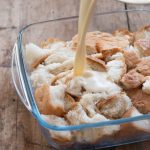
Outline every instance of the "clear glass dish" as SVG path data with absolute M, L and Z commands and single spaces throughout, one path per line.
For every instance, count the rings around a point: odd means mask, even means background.
M 75 138 L 76 133 L 83 134 L 88 131 L 90 131 L 90 136 L 94 136 L 94 129 L 98 130 L 107 127 L 112 127 L 118 125 L 120 126 L 125 125 L 129 125 L 129 126 L 133 123 L 145 120 L 150 121 L 150 114 L 146 114 L 144 115 L 107 121 L 88 124 L 75 125 L 67 126 L 56 126 L 48 123 L 44 121 L 40 114 L 35 101 L 34 96 L 34 90 L 30 81 L 29 76 L 30 72 L 29 72 L 27 67 L 26 62 L 24 55 L 25 49 L 24 50 L 25 44 L 32 42 L 39 45 L 41 41 L 50 37 L 59 38 L 65 40 L 70 40 L 77 32 L 77 22 L 78 16 L 67 18 L 63 18 L 34 23 L 29 25 L 25 27 L 20 31 L 16 42 L 13 50 L 12 65 L 12 75 L 15 87 L 19 95 L 21 100 L 27 108 L 36 119 L 40 126 L 44 135 L 47 139 L 48 143 L 57 149 L 89 149 L 109 147 L 124 144 L 147 140 L 150 139 L 150 130 L 146 132 L 144 131 L 133 130 L 133 132 L 125 130 L 123 131 L 119 131 L 114 134 L 103 137 L 93 142 L 85 141 L 84 139 L 80 141 Z M 145 25 L 150 25 L 150 10 L 144 10 L 140 9 L 138 10 L 122 10 L 111 12 L 100 13 L 95 15 L 93 20 L 94 20 L 90 27 L 91 31 L 97 30 L 109 32 L 113 31 L 119 28 L 126 28 L 133 31 Z M 59 142 L 51 137 L 51 133 L 48 131 L 53 131 L 51 130 L 59 132 L 68 131 L 73 135 L 72 141 L 63 143 L 64 142 Z M 117 22 L 111 19 L 114 18 L 119 21 Z M 133 16 L 138 14 L 138 18 Z M 130 21 L 130 24 L 127 23 L 127 20 Z M 61 28 L 61 34 L 60 32 L 59 28 Z M 142 18 L 143 22 L 139 19 Z M 103 23 L 100 22 L 105 22 L 105 24 Z

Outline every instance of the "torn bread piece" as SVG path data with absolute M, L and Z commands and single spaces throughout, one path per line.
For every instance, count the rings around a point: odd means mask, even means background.
M 129 89 L 136 88 L 143 84 L 143 83 L 145 79 L 143 75 L 139 73 L 134 69 L 132 70 L 131 70 L 126 74 L 122 77 L 121 82 L 126 89 Z
M 125 62 L 125 61 L 126 60 L 122 59 L 117 58 L 117 59 L 112 60 L 108 62 L 107 62 L 106 66 L 107 68 L 108 78 L 112 81 L 117 83 L 121 80 L 122 76 L 126 73 L 127 68 Z
M 116 118 L 114 119 L 121 118 L 123 115 L 132 105 L 131 99 L 125 94 L 127 93 L 122 92 L 124 93 L 121 93 L 111 96 L 106 99 L 100 100 L 97 104 L 97 106 L 100 112 L 105 116 L 111 118 Z
M 119 29 L 113 32 L 114 37 L 115 36 L 121 37 L 125 37 L 129 40 L 130 44 L 132 44 L 134 40 L 134 36 L 133 33 L 130 32 L 126 29 Z
M 43 84 L 43 85 L 35 90 L 35 99 L 37 103 L 37 105 L 39 109 L 40 113 L 47 115 L 50 115 L 63 116 L 65 112 L 64 105 L 65 90 L 65 86 L 64 85 L 50 86 L 47 84 Z
M 100 39 L 108 37 L 112 37 L 112 35 L 108 33 L 97 31 L 93 31 L 95 32 L 89 32 L 86 34 L 86 38 L 85 42 L 87 54 L 89 55 L 94 54 L 98 52 L 97 47 L 97 41 Z M 73 49 L 76 49 L 78 42 L 78 35 L 77 35 L 73 37 L 72 42 L 73 40 L 72 45 Z
M 68 74 L 69 76 L 72 71 L 73 70 L 67 70 L 69 71 L 62 72 L 56 75 L 52 78 L 51 79 L 51 85 L 65 84 L 66 83 L 66 79 L 68 76 Z
M 95 58 L 92 56 L 87 56 L 86 58 L 88 66 L 93 70 L 102 72 L 106 72 L 106 66 L 104 61 L 100 59 L 96 58 Z
M 87 111 L 89 116 L 92 117 L 97 113 L 99 113 L 99 111 L 96 106 L 96 105 L 100 100 L 105 99 L 108 97 L 106 93 L 93 93 L 95 94 L 91 93 L 85 93 L 82 97 L 81 96 L 80 103 L 84 109 L 85 110 Z
M 136 50 L 136 48 L 132 46 L 128 46 L 124 51 L 125 62 L 128 68 L 129 69 L 137 67 L 136 66 L 140 61 L 140 52 L 139 52 L 137 48 Z
M 135 46 L 140 52 L 142 56 L 150 56 L 150 36 L 149 38 L 141 39 L 137 40 L 134 44 Z
M 72 69 L 73 67 L 74 60 L 73 59 L 69 59 L 67 60 L 62 63 L 53 63 L 45 66 L 46 69 L 52 74 L 56 75 L 62 72 L 64 72 Z
M 127 90 L 126 92 L 127 94 L 130 98 L 131 99 L 133 104 L 141 113 L 146 114 L 150 113 L 150 94 L 147 94 L 142 91 L 142 89 L 136 88 L 137 89 Z
M 66 42 L 59 39 L 53 38 L 49 38 L 46 40 L 41 42 L 40 46 L 43 48 L 46 48 L 55 50 L 61 48 L 59 47 L 64 47 L 66 44 Z
M 138 121 L 135 121 L 127 123 L 121 124 L 121 126 L 120 124 L 121 128 L 119 132 L 118 134 L 117 132 L 117 136 L 120 140 L 120 138 L 123 139 L 128 139 L 130 138 L 128 137 L 133 138 L 141 137 L 141 135 L 145 135 L 147 132 L 147 134 L 150 133 L 150 121 L 148 120 L 142 120 Z M 144 115 L 140 113 L 135 107 L 131 107 L 124 115 L 123 118 L 127 118 L 132 117 L 140 116 Z
M 65 98 L 64 96 L 65 103 L 64 105 L 65 109 L 66 113 L 67 112 L 71 109 L 76 105 L 76 101 L 75 100 L 71 95 L 66 92 L 65 93 Z
M 45 68 L 46 67 L 40 64 L 36 69 L 32 71 L 30 77 L 32 84 L 33 87 L 35 88 L 39 87 L 43 84 L 45 83 L 50 84 L 50 80 L 55 77 L 54 76 L 54 75 L 49 73 Z
M 102 39 L 99 39 L 97 42 L 97 46 L 98 52 L 102 52 L 102 53 L 108 50 L 112 50 L 113 52 L 113 49 L 117 49 L 115 50 L 120 51 L 125 48 L 130 44 L 127 38 L 123 37 L 111 36 L 113 37 L 106 37 Z
M 150 38 L 150 25 L 148 26 L 146 26 L 142 28 L 136 32 L 134 33 L 135 41 L 135 42 L 140 39 Z
M 52 138 L 53 139 L 57 141 L 58 142 L 64 142 L 62 143 L 66 142 L 70 142 L 72 139 L 72 135 L 70 131 L 61 131 L 49 130 L 50 134 Z M 66 126 L 70 125 L 68 123 L 64 118 L 52 115 L 41 115 L 44 120 L 48 123 L 56 126 Z
M 113 93 L 117 93 L 122 90 L 121 89 L 118 85 L 109 80 L 108 80 L 106 72 L 101 72 L 89 70 L 86 70 L 83 76 L 79 76 L 70 78 L 67 83 L 67 89 L 66 87 L 67 92 L 71 94 L 72 95 L 79 97 L 85 92 L 94 93 L 103 93 L 103 92 L 108 94 L 109 95 Z
M 47 57 L 47 60 L 46 58 L 44 62 L 46 66 L 47 65 L 54 63 L 64 63 L 62 62 L 66 61 L 70 59 L 74 59 L 75 54 L 75 50 L 74 52 L 71 48 L 63 47 L 61 47 L 55 50 L 52 50 L 52 54 Z
M 150 59 L 142 59 L 139 64 L 138 63 L 136 69 L 137 71 L 138 72 L 145 76 L 150 76 Z
M 109 135 L 111 135 L 118 131 L 120 128 L 120 126 L 118 125 L 114 125 L 114 126 L 95 128 L 86 129 L 81 131 L 74 131 L 73 133 L 76 138 L 77 141 L 80 142 L 87 142 L 94 143 L 98 140 L 104 136 Z M 105 121 L 107 121 L 110 119 L 106 119 L 103 115 L 96 113 L 93 117 L 89 117 L 86 113 L 83 108 L 80 104 L 78 104 L 71 110 L 70 110 L 66 116 L 66 117 L 71 124 L 74 125 L 85 124 L 89 123 L 93 123 Z
M 150 94 L 150 76 L 149 76 L 147 77 L 146 78 L 146 79 L 144 83 L 143 82 L 143 86 L 142 89 L 144 93 L 149 94 Z
M 30 43 L 26 45 L 25 50 L 25 55 L 26 61 L 30 70 L 31 70 L 36 67 L 41 63 L 51 54 L 51 50 L 47 49 L 43 49 L 39 47 L 32 43 Z

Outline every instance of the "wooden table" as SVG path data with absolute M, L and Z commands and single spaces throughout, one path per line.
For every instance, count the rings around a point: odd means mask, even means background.
M 10 70 L 12 48 L 16 40 L 17 34 L 20 28 L 32 22 L 35 22 L 40 20 L 53 19 L 57 18 L 74 16 L 78 14 L 79 0 L 25 0 L 27 1 L 19 0 L 0 0 L 0 75 L 0 92 L 1 90 L 0 99 L 0 150 L 53 150 L 47 144 L 43 138 L 41 134 L 37 123 L 21 103 L 13 85 L 11 77 L 11 68 Z M 98 12 L 115 10 L 120 9 L 133 8 L 137 8 L 137 5 L 126 5 L 122 3 L 116 2 L 112 0 L 98 0 L 97 7 Z M 115 148 L 111 148 L 108 150 L 150 150 L 150 142 L 145 142 L 124 146 L 122 146 Z M 130 20 L 130 16 L 127 16 L 127 25 L 132 27 Z M 142 6 L 142 7 L 150 9 L 150 5 Z

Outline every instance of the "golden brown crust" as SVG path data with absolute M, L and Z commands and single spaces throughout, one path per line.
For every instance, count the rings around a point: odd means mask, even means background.
M 48 84 L 43 84 L 43 85 L 35 90 L 35 99 L 37 103 L 37 105 L 41 114 L 50 115 L 63 116 L 65 112 L 64 113 L 64 109 L 58 106 L 55 106 L 52 102 L 51 95 L 50 91 L 49 86 Z
M 106 71 L 106 66 L 104 61 L 93 57 L 91 56 L 87 56 L 86 59 L 87 57 L 87 62 L 91 69 L 92 68 L 93 70 L 100 71 Z
M 130 89 L 139 87 L 141 84 L 142 86 L 142 84 L 145 80 L 144 76 L 137 72 L 136 71 L 135 69 L 134 69 L 130 71 L 122 77 L 121 82 L 124 86 L 126 89 Z
M 150 76 L 150 60 L 146 59 L 148 60 L 144 59 L 146 60 L 141 60 L 141 62 L 137 65 L 136 70 L 140 73 L 145 76 Z
M 126 91 L 128 95 L 131 99 L 133 104 L 141 113 L 145 114 L 150 113 L 150 95 L 143 92 L 142 89 L 136 88 L 137 89 L 128 90 Z

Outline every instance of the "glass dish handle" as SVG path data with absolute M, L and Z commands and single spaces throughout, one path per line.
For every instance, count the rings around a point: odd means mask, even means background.
M 23 83 L 22 85 L 21 75 L 19 70 L 18 59 L 17 57 L 18 47 L 16 43 L 15 44 L 13 49 L 12 58 L 11 71 L 12 75 L 12 79 L 17 92 L 20 98 L 23 103 L 27 108 L 30 112 L 32 111 L 30 102 L 29 102 L 26 91 L 25 91 Z

